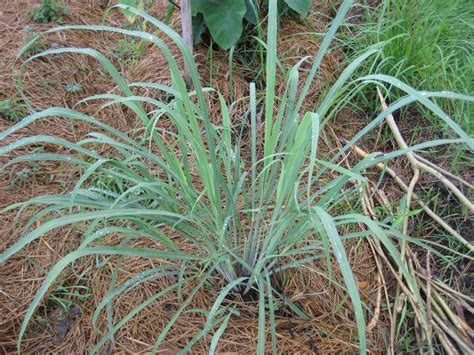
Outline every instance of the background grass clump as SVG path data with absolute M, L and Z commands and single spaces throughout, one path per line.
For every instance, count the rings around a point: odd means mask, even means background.
M 358 12 L 358 16 L 350 26 L 349 36 L 342 36 L 343 44 L 350 55 L 364 51 L 368 46 L 383 45 L 380 55 L 363 67 L 363 71 L 383 73 L 395 76 L 417 88 L 434 91 L 453 91 L 471 95 L 474 91 L 474 8 L 470 0 L 454 0 L 450 1 L 434 0 L 384 0 L 376 5 L 361 7 Z M 473 111 L 472 103 L 455 101 L 439 100 L 440 104 L 469 134 L 473 133 L 472 117 Z M 431 120 L 434 130 L 442 131 L 444 127 Z M 373 111 L 376 107 L 365 101 L 365 107 L 369 107 Z M 423 116 L 428 112 L 423 111 Z

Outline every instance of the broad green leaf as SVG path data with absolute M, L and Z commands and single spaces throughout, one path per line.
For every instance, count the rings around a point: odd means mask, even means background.
M 194 44 L 198 44 L 201 40 L 201 36 L 205 29 L 205 23 L 204 18 L 202 13 L 197 13 L 196 16 L 193 16 L 192 21 L 193 41 Z
M 310 9 L 311 5 L 311 0 L 285 0 L 286 4 L 293 10 L 297 12 L 299 14 L 303 16 L 307 15 Z
M 202 13 L 203 12 L 204 4 L 205 4 L 207 0 L 191 0 L 191 13 L 193 17 L 197 15 L 198 13 Z
M 245 0 L 207 0 L 202 5 L 202 10 L 206 24 L 215 42 L 223 49 L 228 49 L 234 45 L 241 38 L 243 27 L 243 19 L 247 9 L 245 2 Z
M 247 9 L 244 18 L 249 22 L 254 25 L 257 25 L 258 21 L 258 16 L 256 0 L 245 0 Z

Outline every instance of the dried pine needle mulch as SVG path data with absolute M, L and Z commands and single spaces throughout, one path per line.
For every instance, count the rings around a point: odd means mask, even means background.
M 22 69 L 15 55 L 30 33 L 42 31 L 55 25 L 34 24 L 27 18 L 27 10 L 38 1 L 7 0 L 0 12 L 0 83 L 2 88 L 0 99 L 19 97 L 14 83 L 19 79 L 23 82 L 24 93 L 33 109 L 38 110 L 53 106 L 73 107 L 78 100 L 91 95 L 106 92 L 118 92 L 117 88 L 92 58 L 71 54 L 52 56 L 29 63 Z M 357 334 L 352 307 L 343 290 L 329 283 L 324 276 L 326 266 L 315 263 L 295 272 L 285 272 L 285 295 L 300 305 L 312 318 L 308 321 L 300 320 L 283 307 L 277 320 L 278 348 L 281 353 L 340 353 L 356 351 L 355 341 Z M 54 287 L 37 312 L 22 345 L 24 353 L 84 353 L 101 338 L 92 328 L 90 320 L 95 308 L 107 291 L 112 271 L 119 259 L 113 257 L 105 267 L 91 270 L 95 260 L 87 257 L 65 271 L 57 284 L 66 287 L 84 286 L 80 292 L 84 299 L 70 298 L 78 305 L 67 312 L 52 300 L 64 290 Z M 14 352 L 20 324 L 28 306 L 49 268 L 82 241 L 80 226 L 55 230 L 31 245 L 0 267 L 0 353 Z M 69 166 L 47 162 L 34 167 L 16 166 L 3 174 L 0 183 L 0 208 L 41 194 L 67 191 L 74 182 Z M 149 351 L 157 335 L 179 305 L 179 300 L 171 295 L 159 299 L 127 324 L 117 333 L 114 346 L 108 346 L 104 351 L 136 353 Z M 257 311 L 254 304 L 237 300 L 242 317 L 233 317 L 222 339 L 219 351 L 230 353 L 253 353 L 256 346 L 257 330 Z M 211 76 L 205 48 L 196 49 L 199 70 L 204 80 L 228 97 L 232 91 L 236 99 L 248 95 L 248 82 L 237 64 L 233 69 L 233 88 L 228 85 L 229 69 L 227 54 L 215 51 Z M 164 58 L 156 48 L 148 46 L 137 60 L 121 66 L 122 75 L 129 81 L 149 81 L 169 83 L 170 77 Z M 291 66 L 296 58 L 316 53 L 319 43 L 304 26 L 289 20 L 281 29 L 279 49 L 284 55 L 283 65 Z M 103 51 L 113 58 L 120 36 L 103 33 L 91 35 L 87 32 L 70 31 L 50 35 L 39 41 L 45 48 L 66 46 L 89 47 Z M 375 302 L 377 270 L 370 249 L 365 244 L 361 246 L 349 245 L 349 254 L 363 297 L 369 304 Z M 91 129 L 87 124 L 70 122 L 54 117 L 36 123 L 9 139 L 13 140 L 36 134 L 53 134 L 67 139 L 78 140 Z M 124 131 L 132 130 L 138 124 L 132 114 L 125 109 L 115 106 L 100 111 L 101 101 L 75 107 L 81 112 L 94 115 L 109 124 Z M 206 321 L 202 315 L 190 313 L 178 320 L 164 346 L 168 353 L 174 353 L 187 343 Z M 72 0 L 66 2 L 70 12 L 64 21 L 69 24 L 97 24 L 104 20 L 103 11 L 99 6 L 105 1 Z M 165 279 L 145 283 L 129 292 L 114 308 L 117 319 L 174 280 Z M 14 211 L 0 216 L 0 251 L 4 249 L 18 237 L 29 216 L 27 212 L 16 221 Z M 337 54 L 324 60 L 321 77 L 308 95 L 308 103 L 316 100 L 323 86 L 339 68 Z M 149 260 L 127 259 L 120 268 L 118 283 L 152 265 Z M 368 334 L 369 347 L 374 353 L 383 351 L 384 320 L 381 316 L 378 327 Z M 196 295 L 190 307 L 209 309 L 216 290 L 204 290 Z M 241 120 L 246 111 L 243 103 L 234 107 L 233 116 L 235 121 Z M 193 349 L 198 353 L 206 352 L 210 339 L 203 339 Z M 155 2 L 152 14 L 159 17 L 164 13 L 161 2 Z M 321 17 L 314 17 L 312 30 L 324 28 Z M 99 329 L 106 331 L 106 321 L 103 313 L 98 322 Z M 76 83 L 80 85 L 78 92 L 70 92 L 65 88 Z M 107 19 L 113 24 L 120 23 L 120 17 L 113 15 Z M 0 131 L 12 123 L 0 118 Z M 214 120 L 219 121 L 219 110 L 213 109 Z M 336 282 L 342 280 L 334 264 Z M 215 98 L 210 97 L 209 104 L 215 108 Z M 151 241 L 142 240 L 143 245 L 152 246 Z M 178 29 L 179 21 L 175 18 L 172 24 Z M 8 157 L 1 157 L 2 165 Z M 58 148 L 47 146 L 52 151 Z

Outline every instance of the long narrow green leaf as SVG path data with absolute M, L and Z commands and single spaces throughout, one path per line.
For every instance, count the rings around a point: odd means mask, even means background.
M 87 248 L 75 251 L 62 258 L 50 271 L 37 292 L 26 313 L 21 326 L 18 339 L 18 350 L 20 350 L 20 344 L 24 334 L 34 312 L 39 305 L 39 303 L 58 276 L 69 264 L 80 258 L 91 255 L 123 255 L 133 257 L 140 257 L 158 259 L 194 260 L 197 258 L 188 254 L 173 252 L 166 252 L 153 249 L 139 248 L 115 247 L 97 247 L 95 248 Z
M 220 339 L 227 327 L 229 320 L 231 316 L 230 312 L 224 319 L 224 320 L 214 334 L 212 338 L 209 353 L 210 355 L 214 355 L 217 349 L 218 343 Z
M 339 27 L 340 27 L 352 5 L 353 1 L 351 0 L 344 0 L 344 1 L 339 8 L 335 18 L 334 18 L 328 31 L 324 37 L 322 42 L 315 57 L 314 63 L 306 80 L 297 103 L 295 112 L 299 112 L 305 99 L 316 74 L 318 71 L 324 56 L 327 52 L 332 41 Z
M 277 0 L 270 0 L 269 7 L 267 37 L 266 75 L 267 83 L 266 81 L 265 104 L 265 125 L 264 156 L 267 157 L 268 155 L 274 153 L 269 151 L 269 146 L 271 142 L 271 138 L 273 127 L 273 118 L 275 94 L 276 73 L 277 41 Z
M 314 207 L 315 214 L 317 215 L 325 230 L 332 246 L 333 251 L 342 273 L 347 290 L 353 305 L 358 329 L 360 348 L 360 353 L 366 355 L 367 351 L 365 325 L 365 319 L 362 307 L 359 291 L 353 274 L 343 245 L 338 232 L 330 215 L 320 207 Z
M 264 284 L 262 278 L 259 276 L 258 288 L 259 292 L 258 315 L 258 320 L 257 353 L 259 355 L 265 355 L 266 333 L 266 319 L 265 314 L 266 316 L 265 303 L 265 297 Z
M 46 222 L 33 231 L 22 238 L 0 255 L 0 263 L 4 262 L 9 258 L 20 250 L 25 246 L 43 235 L 49 231 L 59 227 L 86 221 L 95 220 L 105 218 L 141 216 L 149 216 L 170 218 L 176 222 L 183 221 L 187 219 L 187 218 L 181 215 L 166 211 L 139 209 L 118 209 L 114 210 L 107 210 L 81 213 L 70 215 L 54 220 Z

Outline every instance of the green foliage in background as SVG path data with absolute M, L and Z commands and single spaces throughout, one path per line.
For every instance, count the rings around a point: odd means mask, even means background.
M 196 41 L 198 41 L 205 27 L 208 29 L 214 41 L 223 49 L 228 49 L 235 45 L 241 37 L 246 24 L 257 25 L 261 14 L 262 7 L 266 9 L 269 1 L 261 0 L 191 0 L 193 20 L 194 36 Z M 279 11 L 281 12 L 287 7 L 303 16 L 307 15 L 311 4 L 311 0 L 283 0 L 279 1 Z
M 102 335 L 91 353 L 101 350 L 130 319 L 162 297 L 170 295 L 179 299 L 181 306 L 172 314 L 154 342 L 151 352 L 156 353 L 199 291 L 203 291 L 213 299 L 210 309 L 201 310 L 206 322 L 179 353 L 187 353 L 198 341 L 208 338 L 210 353 L 214 354 L 229 322 L 239 314 L 238 302 L 229 302 L 229 296 L 255 294 L 258 317 L 257 353 L 277 352 L 277 311 L 286 305 L 300 319 L 309 318 L 299 306 L 280 293 L 277 285 L 283 271 L 318 262 L 327 265 L 327 279 L 333 280 L 331 258 L 336 263 L 344 281 L 340 288 L 352 303 L 358 335 L 354 340 L 362 354 L 367 354 L 366 321 L 370 316 L 366 311 L 343 244 L 369 237 L 382 246 L 402 277 L 405 286 L 416 301 L 423 327 L 427 327 L 426 304 L 398 249 L 401 240 L 426 248 L 424 243 L 403 234 L 392 223 L 393 218 L 382 215 L 372 219 L 360 213 L 361 186 L 369 182 L 363 175 L 366 170 L 406 154 L 406 150 L 371 154 L 349 169 L 337 164 L 355 142 L 379 125 L 389 113 L 417 101 L 451 128 L 456 139 L 431 141 L 409 149 L 418 150 L 440 145 L 462 144 L 474 150 L 474 142 L 433 102 L 433 98 L 474 99 L 449 92 L 441 93 L 419 92 L 391 76 L 375 74 L 350 80 L 361 64 L 379 52 L 375 49 L 366 51 L 351 62 L 317 103 L 310 103 L 314 110 L 306 113 L 307 95 L 324 57 L 353 1 L 345 0 L 325 36 L 303 80 L 299 71 L 306 58 L 302 59 L 286 73 L 277 71 L 278 8 L 276 0 L 269 2 L 265 85 L 260 92 L 252 82 L 249 96 L 245 97 L 247 130 L 234 132 L 229 105 L 220 93 L 203 87 L 191 52 L 179 35 L 166 25 L 138 9 L 122 5 L 117 6 L 140 17 L 161 34 L 170 37 L 181 53 L 192 80 L 193 92 L 188 90 L 177 62 L 179 56 L 151 31 L 131 30 L 107 26 L 68 26 L 52 29 L 49 33 L 72 30 L 113 32 L 148 42 L 159 47 L 168 63 L 171 81 L 169 85 L 155 82 L 127 82 L 103 53 L 87 48 L 60 48 L 47 50 L 29 58 L 28 62 L 46 56 L 73 53 L 93 57 L 117 84 L 117 91 L 85 98 L 77 104 L 103 99 L 103 108 L 113 105 L 125 105 L 142 125 L 130 136 L 94 118 L 71 109 L 55 107 L 34 113 L 0 133 L 0 143 L 28 125 L 51 116 L 88 123 L 97 128 L 77 142 L 46 135 L 26 137 L 1 145 L 0 156 L 28 146 L 57 145 L 64 148 L 58 153 L 49 151 L 14 155 L 1 169 L 20 163 L 58 161 L 75 165 L 81 173 L 73 189 L 64 193 L 41 196 L 7 207 L 4 211 L 32 209 L 36 212 L 25 226 L 23 235 L 0 256 L 1 264 L 52 230 L 73 225 L 83 232 L 80 245 L 52 267 L 26 313 L 20 330 L 18 345 L 43 298 L 62 272 L 72 263 L 87 256 L 101 256 L 103 261 L 91 265 L 91 271 L 108 264 L 108 257 L 116 256 L 120 259 L 114 268 L 106 297 L 99 301 L 92 318 L 93 328 Z M 327 158 L 321 158 L 319 144 L 325 124 L 350 102 L 352 93 L 363 89 L 366 85 L 395 86 L 403 93 L 399 100 L 360 131 L 343 147 Z M 114 313 L 115 305 L 131 290 L 144 282 L 172 277 L 177 281 L 159 290 L 120 319 Z M 115 281 L 125 257 L 150 259 L 150 267 L 120 284 Z M 207 97 L 209 91 L 217 96 L 220 115 L 218 122 L 211 120 Z M 158 89 L 170 100 L 134 94 L 136 88 Z M 284 92 L 275 92 L 276 80 L 281 74 L 287 82 Z M 155 247 L 137 247 L 135 241 L 153 239 Z M 97 319 L 104 313 L 108 323 L 101 328 Z M 257 112 L 261 112 L 263 125 L 258 128 Z M 110 242 L 106 237 L 112 234 L 118 242 Z M 144 103 L 155 108 L 148 112 L 143 107 Z M 27 46 L 19 54 L 20 58 L 27 50 Z
M 59 0 L 42 0 L 40 7 L 30 10 L 29 15 L 31 19 L 37 22 L 45 23 L 54 22 L 62 23 L 66 14 L 67 14 L 67 10 L 63 2 Z
M 352 53 L 360 54 L 370 46 L 383 44 L 380 54 L 366 64 L 360 73 L 374 72 L 397 76 L 413 86 L 430 90 L 450 90 L 466 94 L 474 94 L 474 7 L 471 0 L 453 0 L 449 1 L 439 0 L 384 0 L 374 7 L 362 8 L 364 15 L 362 20 L 351 26 L 349 35 L 343 38 L 344 43 Z M 474 109 L 472 104 L 460 101 L 439 100 L 439 104 L 471 135 L 474 131 L 472 120 Z M 442 130 L 441 126 L 435 125 L 436 130 Z

